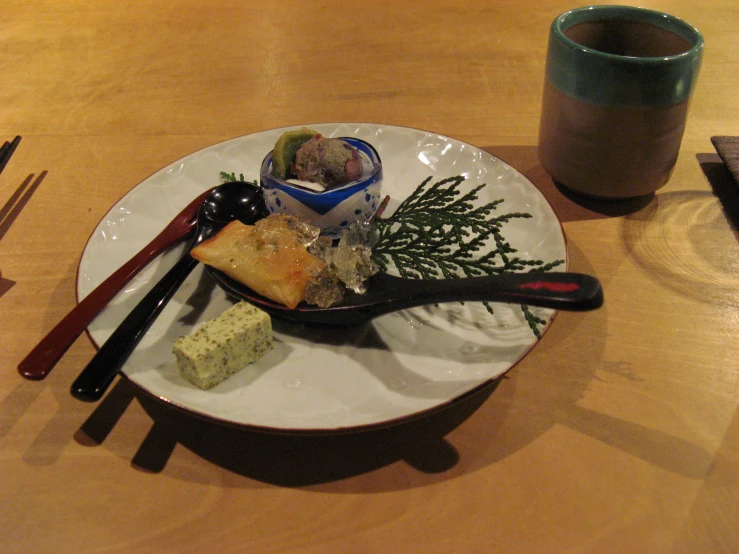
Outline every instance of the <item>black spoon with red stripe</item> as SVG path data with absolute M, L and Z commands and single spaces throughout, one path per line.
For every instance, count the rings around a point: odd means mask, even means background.
M 585 311 L 599 308 L 603 303 L 603 292 L 600 282 L 594 277 L 584 274 L 567 272 L 515 273 L 470 278 L 421 280 L 400 278 L 384 273 L 378 273 L 368 280 L 366 294 L 347 293 L 341 303 L 325 308 L 303 303 L 292 309 L 265 298 L 209 266 L 208 270 L 222 288 L 231 296 L 251 302 L 275 317 L 301 323 L 348 326 L 361 324 L 383 314 L 413 307 L 449 302 L 483 301 L 521 304 L 567 311 Z

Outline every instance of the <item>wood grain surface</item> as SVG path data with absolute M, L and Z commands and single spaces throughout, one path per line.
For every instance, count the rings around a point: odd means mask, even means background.
M 709 138 L 738 135 L 739 5 L 735 0 L 646 0 L 639 5 L 679 15 L 703 31 L 706 55 L 677 166 L 668 185 L 645 201 L 616 204 L 577 201 L 557 188 L 538 163 L 536 148 L 548 28 L 555 15 L 585 2 L 553 0 L 477 2 L 450 1 L 304 2 L 6 0 L 0 19 L 0 142 L 21 134 L 24 139 L 0 178 L 0 552 L 490 553 L 494 552 L 733 553 L 739 549 L 739 233 L 726 205 L 736 201 L 737 190 Z M 571 270 L 595 274 L 605 286 L 606 306 L 590 313 L 560 313 L 538 346 L 501 381 L 434 417 L 389 430 L 327 437 L 275 435 L 218 427 L 157 403 L 121 380 L 99 405 L 81 403 L 69 396 L 69 384 L 96 351 L 86 335 L 77 340 L 46 381 L 28 382 L 15 372 L 18 362 L 76 303 L 75 273 L 88 237 L 109 208 L 130 189 L 166 164 L 218 141 L 276 127 L 339 121 L 373 122 L 419 128 L 461 139 L 501 157 L 526 175 L 552 202 L 568 237 Z

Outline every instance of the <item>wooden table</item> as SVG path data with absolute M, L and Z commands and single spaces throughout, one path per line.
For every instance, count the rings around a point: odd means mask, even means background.
M 571 200 L 555 187 L 537 162 L 536 147 L 548 25 L 555 16 L 582 1 L 414 2 L 400 0 L 346 4 L 337 2 L 59 1 L 5 1 L 0 26 L 0 139 L 24 138 L 0 179 L 0 337 L 0 534 L 3 552 L 692 552 L 738 552 L 739 543 L 739 235 L 720 199 L 737 195 L 709 140 L 712 135 L 739 135 L 739 97 L 737 93 L 739 4 L 732 0 L 646 0 L 640 5 L 673 13 L 701 28 L 706 40 L 704 64 L 677 167 L 669 184 L 641 206 L 585 205 Z M 69 383 L 95 352 L 89 337 L 81 336 L 44 382 L 25 381 L 15 370 L 22 357 L 74 306 L 76 268 L 88 237 L 106 211 L 131 188 L 168 163 L 218 141 L 275 127 L 332 121 L 364 121 L 426 129 L 472 143 L 510 162 L 543 191 L 561 218 L 568 238 L 572 270 L 595 274 L 605 286 L 606 304 L 599 312 L 560 313 L 538 346 L 499 383 L 445 414 L 414 425 L 356 436 L 305 438 L 226 430 L 214 436 L 212 426 L 135 398 L 136 390 L 121 382 L 100 405 L 83 404 L 69 396 Z

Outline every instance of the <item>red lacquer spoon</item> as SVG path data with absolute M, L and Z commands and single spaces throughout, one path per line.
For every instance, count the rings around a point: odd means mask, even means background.
M 163 231 L 137 254 L 111 275 L 88 295 L 57 324 L 21 362 L 18 367 L 19 374 L 28 379 L 37 380 L 45 378 L 60 358 L 100 311 L 121 290 L 123 286 L 155 257 L 191 232 L 196 223 L 198 210 L 210 189 L 195 199 L 174 218 Z

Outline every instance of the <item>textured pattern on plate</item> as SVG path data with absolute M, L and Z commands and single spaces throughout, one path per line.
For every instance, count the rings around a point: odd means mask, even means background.
M 509 370 L 536 342 L 518 306 L 496 305 L 493 317 L 479 303 L 455 304 L 409 310 L 378 318 L 370 325 L 342 332 L 298 326 L 274 320 L 275 349 L 210 391 L 200 391 L 179 377 L 170 348 L 178 336 L 190 333 L 197 325 L 219 315 L 231 305 L 223 294 L 198 267 L 165 309 L 122 370 L 135 383 L 155 395 L 194 412 L 233 423 L 289 430 L 332 430 L 382 424 L 438 407 Z M 525 177 L 504 162 L 475 147 L 447 137 L 415 129 L 369 124 L 310 124 L 325 136 L 357 136 L 376 146 L 384 165 L 383 193 L 400 202 L 430 175 L 436 180 L 460 174 L 467 176 L 465 187 L 485 183 L 480 202 L 504 198 L 501 210 L 529 212 L 534 218 L 514 220 L 504 227 L 504 234 L 521 257 L 549 261 L 566 258 L 566 245 L 561 225 L 544 197 Z M 86 247 L 79 267 L 78 294 L 82 298 L 143 246 L 191 199 L 218 182 L 219 171 L 243 173 L 247 180 L 258 178 L 261 161 L 285 129 L 276 129 L 226 141 L 201 150 L 166 167 L 138 185 L 105 215 Z M 143 271 L 92 324 L 89 331 L 96 342 L 103 343 L 152 283 L 164 274 L 179 252 L 172 252 Z M 534 311 L 546 320 L 554 314 L 549 310 Z

